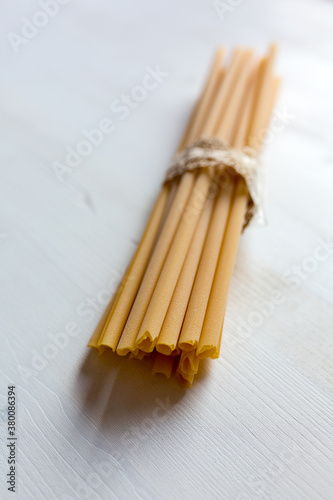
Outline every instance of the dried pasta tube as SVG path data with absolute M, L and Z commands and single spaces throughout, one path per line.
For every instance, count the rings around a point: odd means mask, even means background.
M 89 341 L 87 346 L 97 350 L 99 354 L 102 354 L 107 348 L 99 345 L 99 340 L 104 327 L 107 320 L 110 314 L 118 293 L 121 287 L 121 283 L 118 288 L 108 304 Z
M 219 341 L 225 312 L 227 295 L 236 257 L 237 249 L 240 235 L 244 221 L 244 215 L 248 201 L 248 191 L 243 177 L 238 179 L 227 228 L 223 242 L 211 292 L 198 347 L 196 352 L 199 359 L 203 359 L 209 357 L 216 357 L 219 346 Z
M 251 116 L 251 110 L 255 92 L 261 66 L 262 66 L 263 61 L 262 59 L 260 63 L 255 65 L 251 72 L 249 76 L 247 89 L 244 93 L 242 101 L 238 111 L 237 118 L 232 135 L 231 144 L 234 148 L 239 149 L 243 147 L 246 136 L 247 130 Z
M 169 182 L 162 186 L 162 190 L 165 187 L 169 188 L 170 192 L 168 198 L 168 199 L 164 213 L 159 227 L 155 241 L 155 245 L 156 245 L 165 223 L 169 214 L 171 208 L 174 201 L 175 196 L 177 192 L 179 184 L 179 179 L 175 179 L 174 182 Z
M 136 347 L 148 352 L 151 352 L 155 346 L 158 337 L 169 306 L 183 265 L 195 230 L 202 210 L 205 203 L 210 183 L 210 179 L 207 173 L 205 172 L 199 174 L 173 241 L 167 256 L 140 329 L 136 341 Z
M 233 87 L 232 94 L 229 99 L 226 107 L 223 113 L 223 117 L 217 125 L 214 134 L 219 137 L 230 142 L 233 130 L 233 126 L 237 123 L 237 112 L 240 107 L 242 98 L 247 89 L 249 78 L 251 71 L 251 66 L 253 55 L 253 51 L 245 51 L 242 57 L 242 66 L 238 78 Z
M 233 183 L 228 183 L 225 189 L 222 189 L 216 201 L 212 217 L 207 234 L 203 251 L 195 279 L 180 336 L 178 344 L 179 348 L 185 351 L 195 349 L 198 345 L 206 310 L 221 245 L 226 226 L 233 189 Z
M 184 145 L 189 144 L 198 138 L 202 132 L 202 126 L 205 122 L 207 116 L 207 112 L 211 109 L 212 101 L 213 98 L 216 94 L 217 90 L 217 86 L 220 88 L 223 75 L 221 65 L 222 60 L 225 52 L 223 48 L 219 48 L 216 52 L 214 59 L 213 64 L 211 68 L 203 94 L 202 99 L 199 106 L 195 117 L 196 119 L 193 123 L 193 127 L 189 131 L 188 137 L 185 137 Z
M 157 353 L 155 357 L 154 363 L 152 369 L 152 373 L 155 374 L 160 374 L 164 375 L 168 378 L 170 378 L 171 374 L 177 358 L 172 356 L 166 356 L 162 354 L 158 353 Z
M 263 111 L 262 120 L 262 129 L 260 134 L 258 134 L 258 140 L 259 142 L 258 147 L 259 150 L 265 137 L 267 131 L 267 127 L 271 119 L 272 114 L 278 91 L 280 84 L 280 78 L 272 76 L 271 81 L 271 93 L 268 97 L 266 109 Z
M 184 318 L 194 280 L 211 216 L 214 204 L 213 198 L 209 198 L 203 210 L 193 238 L 180 275 L 159 336 L 156 345 L 156 350 L 165 355 L 171 355 L 176 348 L 181 328 Z
M 232 95 L 233 87 L 237 81 L 240 71 L 245 51 L 238 49 L 235 50 L 229 67 L 228 67 L 221 86 L 218 91 L 213 104 L 201 130 L 201 136 L 208 137 L 213 135 L 217 127 L 221 122 L 221 117 L 223 117 L 224 108 Z
M 176 371 L 176 375 L 181 386 L 182 386 L 185 388 L 189 388 L 192 386 L 194 378 L 195 375 L 182 374 L 180 371 Z
M 138 352 L 134 352 L 130 353 L 129 357 L 130 359 L 134 359 L 141 360 L 150 355 L 148 354 L 150 353 L 145 353 L 144 351 L 138 350 L 136 351 Z
M 199 367 L 199 363 L 200 361 L 196 354 L 196 350 L 191 350 L 193 351 L 186 352 L 182 351 L 179 361 L 178 370 L 183 374 L 191 375 L 195 375 L 198 371 Z
M 160 273 L 183 212 L 183 209 L 192 190 L 194 179 L 193 173 L 185 173 L 182 177 L 174 199 L 160 236 L 154 249 L 131 310 L 120 338 L 116 350 L 119 355 L 123 356 L 135 350 L 135 341 L 153 292 Z
M 182 371 L 178 362 L 178 365 L 175 372 L 179 382 L 184 388 L 188 388 L 191 387 L 192 384 L 194 379 L 195 373 L 191 374 Z
M 263 114 L 266 115 L 265 110 L 267 104 L 271 93 L 272 70 L 276 54 L 277 47 L 274 43 L 270 48 L 267 58 L 265 58 L 260 70 L 260 78 L 255 93 L 251 118 L 248 129 L 247 140 L 247 144 L 257 150 L 258 150 L 261 144 L 261 140 L 258 144 L 258 134 L 260 133 L 263 122 Z
M 217 349 L 213 355 L 212 354 L 212 359 L 217 359 L 219 357 L 220 353 L 221 344 L 223 328 L 224 320 L 224 315 L 223 317 L 222 324 L 220 333 L 218 343 Z

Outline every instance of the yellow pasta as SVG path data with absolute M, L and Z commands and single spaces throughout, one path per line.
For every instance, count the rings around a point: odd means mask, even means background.
M 251 50 L 235 49 L 228 66 L 224 61 L 224 49 L 217 50 L 203 91 L 178 148 L 176 175 L 164 183 L 138 248 L 124 277 L 87 345 L 101 353 L 110 349 L 120 355 L 139 360 L 149 357 L 153 359 L 152 373 L 170 377 L 173 372 L 183 386 L 190 387 L 199 369 L 200 359 L 219 357 L 228 292 L 242 230 L 250 218 L 253 203 L 242 170 L 255 165 L 252 158 L 260 149 L 264 136 L 263 132 L 269 121 L 276 97 L 279 81 L 272 71 L 277 47 L 273 45 L 266 56 L 259 60 Z M 250 157 L 239 151 L 243 148 Z
M 175 362 L 176 362 L 176 357 L 171 356 L 167 356 L 157 352 L 154 362 L 152 370 L 153 375 L 154 374 L 161 374 L 167 377 L 168 379 L 171 376 Z

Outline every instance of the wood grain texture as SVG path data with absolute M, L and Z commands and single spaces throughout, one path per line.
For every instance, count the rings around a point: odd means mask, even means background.
M 81 5 L 74 1 L 59 7 L 59 12 L 15 53 L 7 36 L 9 32 L 21 34 L 23 16 L 31 20 L 40 7 L 21 1 L 6 4 L 6 15 L 1 17 L 2 50 L 1 109 L 0 255 L 1 259 L 0 372 L 0 410 L 1 454 L 5 449 L 7 384 L 16 384 L 18 404 L 18 500 L 118 499 L 253 500 L 261 499 L 330 500 L 333 493 L 332 382 L 333 332 L 332 321 L 333 229 L 332 191 L 333 159 L 331 148 L 333 75 L 331 22 L 333 3 L 322 0 L 271 1 L 245 0 L 218 17 L 212 1 L 171 2 L 108 2 L 90 0 Z M 178 143 L 217 46 L 247 45 L 263 53 L 273 38 L 280 44 L 277 70 L 284 80 L 262 160 L 266 166 L 267 214 L 269 224 L 265 229 L 249 228 L 242 237 L 229 294 L 220 359 L 205 363 L 190 391 L 182 390 L 175 380 L 150 375 L 150 360 L 131 360 L 89 352 L 86 345 L 140 238 L 169 160 Z M 113 120 L 114 129 L 59 182 L 52 167 L 55 161 L 64 163 L 67 146 L 74 147 L 105 118 Z M 132 92 L 157 65 L 164 74 L 157 86 L 125 114 L 111 109 L 117 99 Z M 0 460 L 0 498 L 11 499 L 5 485 L 6 463 Z

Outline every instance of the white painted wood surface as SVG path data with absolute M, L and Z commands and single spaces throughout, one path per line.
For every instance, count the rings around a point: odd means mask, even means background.
M 18 403 L 18 461 L 16 498 L 24 499 L 239 499 L 329 499 L 333 497 L 332 437 L 333 271 L 333 225 L 332 192 L 333 173 L 332 134 L 333 44 L 332 31 L 333 3 L 322 0 L 221 1 L 224 19 L 218 17 L 211 0 L 155 2 L 109 2 L 98 0 L 64 2 L 53 17 L 38 17 L 39 3 L 18 1 L 4 5 L 1 20 L 1 180 L 0 184 L 1 328 L 1 437 L 6 438 L 6 384 L 16 384 Z M 262 52 L 273 38 L 280 43 L 278 70 L 284 80 L 276 110 L 292 115 L 271 137 L 263 156 L 267 174 L 267 228 L 250 228 L 242 238 L 230 293 L 220 360 L 209 362 L 190 391 L 182 391 L 175 382 L 151 376 L 148 368 L 136 361 L 99 358 L 85 346 L 101 314 L 101 309 L 134 250 L 168 164 L 202 84 L 215 46 L 250 45 Z M 60 182 L 53 171 L 54 161 L 64 162 L 67 146 L 73 147 L 105 118 L 114 120 L 114 130 Z M 124 120 L 111 107 L 112 103 L 141 83 L 148 70 L 157 66 L 168 74 Z M 44 24 L 25 41 L 7 38 L 10 32 L 20 35 L 26 24 L 22 17 Z M 1 498 L 15 498 L 6 488 L 6 447 L 1 441 Z M 303 273 L 291 283 L 292 272 Z M 288 272 L 289 283 L 281 278 Z

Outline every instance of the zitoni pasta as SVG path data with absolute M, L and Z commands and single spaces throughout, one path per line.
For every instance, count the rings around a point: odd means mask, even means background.
M 264 138 L 264 132 L 269 122 L 280 80 L 272 73 L 276 49 L 273 44 L 266 56 L 260 59 L 250 50 L 239 48 L 234 51 L 229 64 L 224 62 L 225 50 L 218 49 L 201 96 L 196 106 L 156 202 L 137 250 L 109 306 L 87 345 L 101 352 L 108 349 L 119 354 L 140 360 L 148 356 L 154 358 L 152 371 L 170 377 L 173 372 L 184 385 L 191 386 L 201 359 L 219 357 L 223 325 L 229 286 L 235 262 L 240 235 L 251 219 L 261 211 L 261 197 L 257 156 Z

